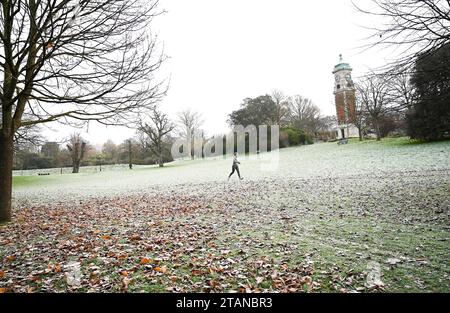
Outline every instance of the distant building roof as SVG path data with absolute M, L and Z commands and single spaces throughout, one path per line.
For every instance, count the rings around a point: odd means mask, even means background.
M 347 63 L 343 62 L 342 53 L 340 56 L 339 64 L 338 64 L 334 67 L 333 74 L 339 71 L 344 70 L 352 70 L 351 66 Z

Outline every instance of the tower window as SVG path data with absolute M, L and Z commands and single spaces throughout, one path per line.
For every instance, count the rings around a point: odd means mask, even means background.
M 339 83 L 337 86 L 337 89 L 340 89 L 341 87 L 341 85 Z

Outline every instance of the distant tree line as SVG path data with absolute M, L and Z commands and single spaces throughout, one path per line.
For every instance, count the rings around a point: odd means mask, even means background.
M 263 125 L 271 126 L 275 125 L 279 125 L 280 129 L 280 134 L 279 143 L 281 148 L 292 146 L 311 144 L 317 141 L 326 141 L 335 139 L 336 135 L 334 129 L 336 122 L 335 117 L 331 116 L 323 116 L 318 106 L 315 105 L 312 100 L 299 95 L 293 96 L 287 96 L 282 91 L 275 90 L 270 94 L 262 95 L 255 98 L 247 98 L 243 100 L 240 109 L 232 112 L 229 116 L 228 122 L 231 127 L 239 125 L 246 127 L 250 125 L 258 126 Z M 260 136 L 258 132 L 258 142 Z
M 72 167 L 74 173 L 78 173 L 80 168 L 84 166 L 95 166 L 129 164 L 131 155 L 131 164 L 140 165 L 151 165 L 174 161 L 173 160 L 170 153 L 170 141 L 164 142 L 161 156 L 155 154 L 149 146 L 141 141 L 138 137 L 125 140 L 124 142 L 117 144 L 110 140 L 104 143 L 101 149 L 96 149 L 82 138 L 79 134 L 75 134 L 68 139 L 68 143 L 50 142 L 45 142 L 42 146 L 38 147 L 34 145 L 23 145 L 14 153 L 14 170 L 25 170 Z

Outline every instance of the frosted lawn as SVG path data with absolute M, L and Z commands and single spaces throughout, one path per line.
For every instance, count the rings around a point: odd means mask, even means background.
M 264 163 L 255 156 L 247 157 L 241 156 L 241 172 L 246 181 L 258 181 L 262 179 L 274 179 L 297 178 L 301 179 L 314 178 L 334 178 L 350 176 L 381 175 L 392 172 L 418 172 L 450 169 L 450 142 L 445 143 L 414 145 L 404 145 L 404 139 L 395 139 L 384 143 L 366 142 L 340 146 L 333 143 L 283 149 L 279 153 L 279 168 L 275 171 L 263 171 Z M 40 200 L 65 199 L 92 196 L 103 196 L 141 192 L 163 189 L 167 185 L 191 184 L 200 183 L 223 184 L 227 187 L 226 179 L 231 169 L 231 159 L 188 160 L 177 161 L 169 164 L 163 169 L 152 166 L 139 166 L 131 171 L 123 166 L 118 166 L 112 169 L 107 168 L 102 172 L 97 172 L 98 169 L 90 167 L 78 175 L 65 174 L 61 175 L 55 173 L 50 176 L 34 177 L 29 183 L 17 184 L 14 189 L 14 199 L 21 199 Z M 23 178 L 19 176 L 15 179 L 20 182 Z M 236 176 L 229 184 L 235 184 Z
M 0 227 L 0 290 L 20 292 L 107 292 L 111 291 L 146 292 L 305 292 L 379 292 L 386 291 L 417 292 L 432 291 L 449 292 L 450 280 L 450 222 L 449 182 L 450 172 L 450 142 L 427 144 L 410 144 L 404 139 L 393 139 L 380 142 L 354 142 L 343 147 L 331 143 L 280 150 L 280 169 L 270 172 L 261 170 L 261 160 L 241 158 L 241 171 L 246 180 L 239 182 L 235 176 L 229 183 L 226 179 L 231 167 L 231 160 L 177 161 L 162 169 L 155 167 L 137 167 L 133 170 L 115 168 L 100 173 L 93 170 L 77 175 L 25 176 L 15 177 L 13 223 Z M 76 263 L 77 276 L 68 270 Z

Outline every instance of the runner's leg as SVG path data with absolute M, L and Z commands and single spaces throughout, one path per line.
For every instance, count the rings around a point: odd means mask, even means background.
M 241 179 L 240 170 L 239 172 L 239 168 L 240 167 L 236 166 L 236 170 L 238 174 L 239 179 Z
M 230 177 L 234 174 L 235 170 L 235 168 L 233 165 L 232 170 L 232 171 L 229 176 L 228 179 L 230 179 Z

